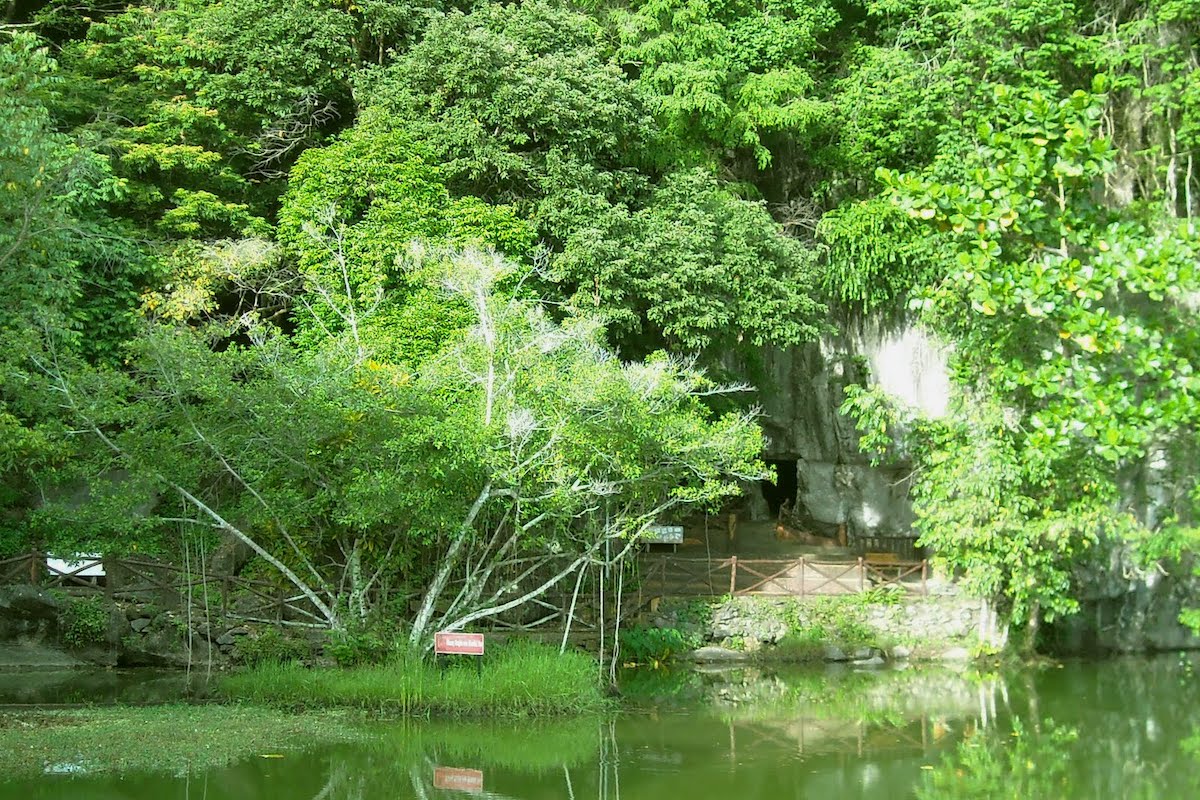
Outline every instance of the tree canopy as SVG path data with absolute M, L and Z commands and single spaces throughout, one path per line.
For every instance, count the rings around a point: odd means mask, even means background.
M 174 0 L 120 3 L 42 1 L 9 5 L 0 27 L 0 554 L 38 544 L 116 550 L 167 548 L 179 525 L 240 533 L 337 621 L 364 611 L 365 583 L 439 581 L 423 564 L 430 553 L 481 547 L 499 560 L 537 550 L 581 557 L 611 534 L 626 540 L 654 510 L 718 502 L 736 477 L 758 474 L 752 393 L 728 395 L 708 380 L 746 381 L 762 350 L 813 342 L 840 321 L 873 314 L 919 321 L 950 348 L 957 399 L 944 419 L 914 420 L 870 391 L 851 389 L 846 404 L 873 443 L 912 455 L 917 528 L 953 570 L 1022 619 L 1071 612 L 1075 568 L 1119 539 L 1150 561 L 1195 547 L 1197 408 L 1198 31 L 1200 7 L 1190 0 L 1122 4 L 1096 0 L 947 0 L 530 2 Z

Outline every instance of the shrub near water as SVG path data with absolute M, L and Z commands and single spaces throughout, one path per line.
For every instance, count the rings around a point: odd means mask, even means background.
M 304 658 L 309 654 L 309 648 L 304 642 L 286 637 L 277 628 L 266 628 L 257 634 L 241 637 L 237 645 L 236 658 L 242 664 L 249 666 L 284 663 Z
M 894 604 L 898 600 L 894 593 L 873 591 L 865 594 L 811 598 L 801 604 L 793 600 L 783 605 L 783 615 L 788 625 L 788 633 L 777 643 L 771 658 L 787 661 L 822 660 L 827 646 L 851 650 L 862 647 L 879 645 L 878 635 L 866 622 L 866 611 L 873 604 Z
M 630 665 L 659 665 L 676 656 L 698 647 L 703 643 L 698 635 L 685 633 L 675 628 L 641 627 L 634 627 L 621 632 L 620 639 L 623 660 Z
M 552 647 L 529 644 L 513 644 L 496 648 L 485 657 L 479 675 L 474 664 L 460 661 L 441 669 L 431 663 L 414 658 L 398 659 L 383 665 L 335 669 L 309 669 L 295 663 L 263 664 L 224 680 L 219 690 L 230 699 L 291 707 L 354 707 L 391 714 L 442 716 L 502 716 L 545 715 L 588 712 L 602 709 L 606 702 L 599 686 L 597 665 L 589 656 L 575 652 L 561 654 Z
M 108 631 L 110 615 L 110 608 L 102 597 L 87 597 L 69 602 L 60 614 L 61 635 L 64 642 L 73 648 L 82 648 L 87 646 L 104 644 Z

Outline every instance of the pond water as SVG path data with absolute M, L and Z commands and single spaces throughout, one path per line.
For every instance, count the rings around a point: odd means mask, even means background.
M 0 671 L 0 706 L 87 704 L 91 705 L 152 704 L 202 697 L 207 693 L 203 672 L 191 674 L 178 670 L 55 669 L 31 671 Z
M 301 752 L 260 754 L 230 766 L 206 771 L 0 775 L 0 800 L 123 798 L 315 798 L 449 798 L 474 794 L 491 798 L 631 800 L 743 800 L 793 798 L 1200 798 L 1200 657 L 1173 655 L 1084 662 L 986 675 L 934 667 L 876 671 L 814 670 L 631 673 L 625 676 L 626 710 L 605 718 L 496 724 L 373 723 L 355 743 L 313 747 Z

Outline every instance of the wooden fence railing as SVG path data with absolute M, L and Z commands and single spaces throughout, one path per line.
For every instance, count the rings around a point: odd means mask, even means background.
M 195 612 L 204 610 L 234 620 L 305 626 L 324 626 L 325 619 L 305 596 L 282 584 L 237 576 L 193 572 L 175 564 L 143 558 L 121 558 L 85 559 L 72 569 L 59 569 L 51 564 L 51 557 L 40 551 L 0 560 L 0 585 L 24 584 L 61 589 L 75 595 L 102 594 L 117 600 L 148 601 L 169 607 L 183 607 L 190 602 Z M 98 560 L 104 565 L 103 578 L 87 577 L 80 574 L 92 569 Z
M 76 566 L 68 569 L 61 569 L 53 565 L 54 557 L 35 551 L 6 559 L 0 560 L 0 585 L 24 584 L 37 585 L 50 585 L 62 588 L 72 588 L 79 587 L 85 590 L 93 590 L 102 589 L 103 585 L 94 578 L 83 574 L 93 571 L 97 564 L 105 563 L 103 559 L 92 557 L 84 557 L 75 561 Z
M 886 554 L 892 554 L 895 559 L 902 562 L 916 563 L 926 559 L 927 554 L 925 548 L 917 547 L 917 538 L 900 536 L 856 536 L 853 541 L 854 549 L 869 558 Z
M 115 600 L 153 602 L 161 606 L 179 608 L 190 606 L 192 613 L 233 620 L 321 628 L 327 623 L 308 599 L 284 584 L 241 577 L 193 572 L 174 564 L 143 558 L 105 558 L 103 579 L 82 575 L 95 565 L 95 558 L 64 570 L 51 565 L 45 553 L 36 552 L 0 560 L 0 585 L 29 584 L 62 589 L 72 594 L 101 593 Z M 928 561 L 874 560 L 863 556 L 847 562 L 805 556 L 794 559 L 756 559 L 748 558 L 700 559 L 643 555 L 639 560 L 640 579 L 626 586 L 620 601 L 628 616 L 660 596 L 784 596 L 799 597 L 853 594 L 880 587 L 895 587 L 910 595 L 927 595 Z M 556 592 L 531 601 L 518 616 L 491 619 L 488 626 L 497 631 L 553 631 L 566 625 L 572 594 Z M 598 633 L 598 601 L 593 589 L 580 594 L 571 627 L 581 634 Z M 604 605 L 611 610 L 612 598 Z
M 896 587 L 911 595 L 927 595 L 928 561 L 875 561 L 862 557 L 846 562 L 801 557 L 794 559 L 746 559 L 735 556 L 723 559 L 687 559 L 670 556 L 654 556 L 641 558 L 641 592 L 669 596 L 711 596 L 727 594 L 733 596 L 806 596 L 852 594 L 880 587 Z
M 41 567 L 36 559 L 36 554 L 24 554 L 20 556 L 0 560 L 0 585 L 27 584 L 38 585 L 42 579 L 42 569 L 45 565 L 45 559 L 41 558 Z

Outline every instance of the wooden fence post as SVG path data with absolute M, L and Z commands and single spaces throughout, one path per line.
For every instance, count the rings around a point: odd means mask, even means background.
M 859 581 L 859 591 L 862 592 L 865 590 L 865 570 L 864 559 L 861 555 L 858 559 Z
M 800 594 L 801 598 L 805 597 L 807 580 L 807 570 L 805 557 L 802 555 L 799 560 L 800 570 Z
M 730 563 L 731 567 L 730 572 L 730 579 L 729 592 L 731 597 L 735 595 L 736 591 L 736 580 L 737 556 L 731 556 Z
M 928 596 L 927 581 L 927 559 L 922 559 L 921 566 L 922 569 L 921 574 L 921 587 L 923 596 Z
M 285 592 L 282 586 L 277 589 L 277 603 L 276 624 L 281 625 L 284 617 L 285 597 Z
M 116 560 L 105 557 L 101 560 L 102 569 L 104 573 L 106 600 L 110 606 L 113 604 L 116 587 L 119 566 Z
M 29 557 L 29 562 L 30 584 L 35 587 L 40 586 L 40 572 L 38 568 L 39 558 L 39 554 L 37 550 L 32 550 Z

